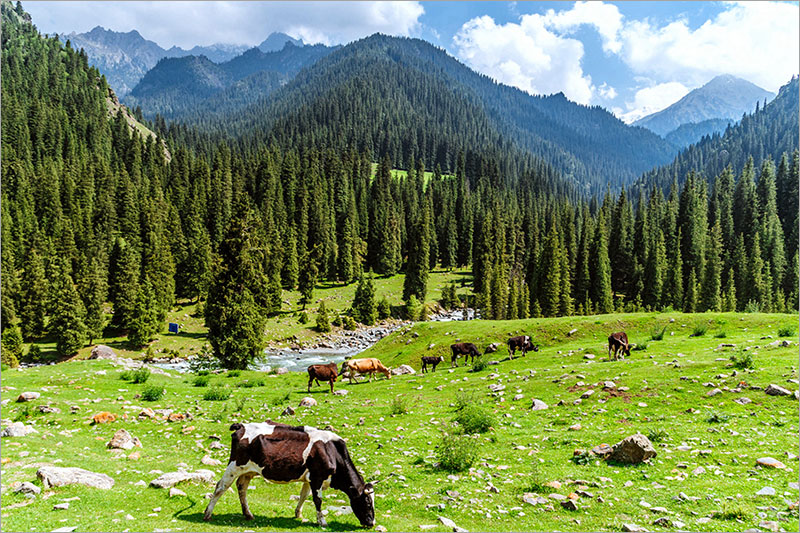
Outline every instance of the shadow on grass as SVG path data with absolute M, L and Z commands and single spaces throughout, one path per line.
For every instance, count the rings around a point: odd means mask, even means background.
M 267 531 L 290 530 L 304 531 L 317 530 L 323 530 L 313 521 L 302 522 L 292 516 L 277 516 L 271 517 L 255 515 L 254 520 L 246 521 L 241 513 L 222 513 L 213 515 L 208 523 L 216 528 L 222 527 L 239 526 L 249 530 L 262 529 Z M 340 522 L 335 520 L 329 520 L 326 531 L 355 531 L 362 529 L 355 520 L 351 523 Z M 186 522 L 199 524 L 203 523 L 203 512 L 184 513 L 175 514 L 175 518 Z M 290 513 L 294 510 L 290 509 Z

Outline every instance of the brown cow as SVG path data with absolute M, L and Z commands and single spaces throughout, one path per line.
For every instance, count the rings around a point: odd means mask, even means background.
M 432 366 L 432 371 L 435 372 L 436 367 L 439 363 L 444 361 L 444 356 L 422 356 L 421 360 L 422 362 L 422 370 L 421 368 L 422 373 L 426 373 L 428 365 Z
M 349 377 L 350 383 L 352 383 L 355 378 L 356 373 L 363 375 L 365 374 L 369 374 L 369 381 L 371 382 L 372 376 L 378 372 L 382 373 L 389 379 L 391 378 L 391 374 L 388 368 L 383 365 L 377 358 L 365 358 L 361 359 L 351 359 L 343 362 L 340 373 L 344 375 L 345 370 L 349 372 Z
M 316 381 L 316 385 L 320 385 L 320 380 L 329 382 L 331 393 L 334 393 L 334 383 L 338 376 L 337 367 L 335 363 L 330 363 L 326 365 L 310 365 L 307 369 L 309 375 L 308 390 L 309 393 L 313 381 Z
M 465 361 L 470 359 L 473 361 L 481 355 L 476 345 L 471 343 L 462 342 L 453 344 L 450 347 L 452 352 L 451 361 L 451 367 L 458 367 L 457 360 L 460 355 L 465 356 Z
M 507 342 L 509 350 L 509 356 L 512 360 L 517 349 L 521 350 L 523 356 L 525 356 L 528 350 L 538 352 L 539 346 L 533 344 L 530 337 L 526 335 L 522 335 L 509 338 Z
M 626 332 L 618 332 L 616 333 L 612 333 L 608 338 L 609 360 L 612 360 L 612 350 L 613 352 L 613 359 L 618 361 L 618 352 L 622 352 L 624 356 L 630 357 L 630 346 Z
M 295 517 L 301 519 L 304 501 L 311 494 L 316 508 L 318 525 L 323 528 L 327 526 L 322 510 L 322 490 L 329 487 L 343 492 L 348 496 L 353 513 L 364 527 L 374 527 L 374 485 L 365 482 L 351 460 L 345 441 L 336 434 L 309 426 L 295 427 L 268 421 L 261 423 L 235 423 L 229 427 L 233 433 L 229 462 L 205 510 L 203 518 L 208 521 L 218 500 L 235 481 L 243 514 L 248 521 L 253 519 L 247 500 L 248 486 L 253 477 L 262 476 L 269 482 L 281 484 L 296 482 L 302 483 L 300 497 L 295 510 Z

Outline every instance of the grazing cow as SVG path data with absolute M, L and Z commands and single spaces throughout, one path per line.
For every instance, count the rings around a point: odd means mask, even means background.
M 235 423 L 229 428 L 233 432 L 229 463 L 204 512 L 204 520 L 210 520 L 215 504 L 235 481 L 244 517 L 248 520 L 254 519 L 247 502 L 247 489 L 252 478 L 260 474 L 269 482 L 278 483 L 303 482 L 298 504 L 295 510 L 295 517 L 300 519 L 305 499 L 311 494 L 316 508 L 319 527 L 327 527 L 322 511 L 321 493 L 323 489 L 331 487 L 345 493 L 349 498 L 351 508 L 363 527 L 374 527 L 374 490 L 371 483 L 366 483 L 353 465 L 344 440 L 334 433 L 307 426 L 296 427 L 278 423 L 269 420 L 263 423 Z
M 451 361 L 451 367 L 458 367 L 457 360 L 460 355 L 465 356 L 465 360 L 471 359 L 473 362 L 475 358 L 482 356 L 481 355 L 476 345 L 472 343 L 461 342 L 453 344 L 450 347 L 452 352 Z
M 370 383 L 374 374 L 378 372 L 382 373 L 389 379 L 391 378 L 391 374 L 388 368 L 383 365 L 380 360 L 373 358 L 365 358 L 361 359 L 351 359 L 343 362 L 340 373 L 344 374 L 345 370 L 349 372 L 349 379 L 352 385 L 354 378 L 357 383 L 356 373 L 363 375 L 368 374 Z
M 538 352 L 539 346 L 533 344 L 530 337 L 526 335 L 522 335 L 509 338 L 507 342 L 509 350 L 510 359 L 512 359 L 517 349 L 521 349 L 522 356 L 525 356 L 528 350 Z
M 608 338 L 609 361 L 612 359 L 612 350 L 613 352 L 613 359 L 618 361 L 618 352 L 622 352 L 624 356 L 630 357 L 630 346 L 626 332 L 618 332 L 616 333 L 612 333 Z
M 432 367 L 432 371 L 435 372 L 436 367 L 439 363 L 444 361 L 444 356 L 424 356 L 421 358 L 422 364 L 422 373 L 426 373 L 428 364 Z
M 334 393 L 334 383 L 338 376 L 337 367 L 335 363 L 330 363 L 326 365 L 310 365 L 307 369 L 309 375 L 308 392 L 310 392 L 312 381 L 316 381 L 316 385 L 320 385 L 320 380 L 329 382 L 331 393 Z

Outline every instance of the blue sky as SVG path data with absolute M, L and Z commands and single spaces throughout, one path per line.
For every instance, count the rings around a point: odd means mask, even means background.
M 175 45 L 189 48 L 197 44 L 229 43 L 255 45 L 275 30 L 315 43 L 340 44 L 377 32 L 423 38 L 444 49 L 475 70 L 534 94 L 563 93 L 574 102 L 605 107 L 627 122 L 664 108 L 719 74 L 733 74 L 774 92 L 798 72 L 800 41 L 798 2 L 310 2 L 28 2 L 24 5 L 41 31 L 53 33 L 85 32 L 98 25 L 118 31 L 135 30 L 166 48 Z

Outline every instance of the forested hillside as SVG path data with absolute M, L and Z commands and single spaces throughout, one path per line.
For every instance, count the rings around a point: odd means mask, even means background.
M 264 52 L 258 48 L 253 48 L 234 58 L 219 64 L 213 62 L 204 56 L 192 56 L 162 59 L 148 72 L 124 100 L 130 107 L 140 107 L 144 115 L 153 118 L 157 114 L 166 119 L 178 119 L 199 122 L 207 121 L 211 115 L 218 121 L 224 121 L 227 114 L 253 103 L 266 96 L 286 82 L 302 68 L 325 56 L 338 48 L 321 45 L 297 46 L 288 41 L 281 50 Z
M 674 146 L 646 129 L 629 127 L 600 107 L 585 107 L 569 101 L 561 94 L 537 97 L 498 83 L 467 68 L 445 52 L 420 39 L 397 38 L 377 34 L 348 45 L 308 67 L 279 91 L 237 112 L 209 118 L 203 109 L 184 117 L 184 123 L 238 138 L 251 147 L 273 138 L 283 147 L 304 145 L 342 150 L 354 146 L 377 160 L 388 154 L 393 165 L 403 168 L 419 157 L 430 168 L 438 164 L 447 172 L 455 169 L 457 153 L 467 149 L 496 150 L 499 158 L 512 149 L 530 152 L 546 161 L 584 191 L 602 191 L 607 182 L 617 185 L 628 183 L 653 166 L 666 163 L 675 155 Z
M 582 201 L 549 165 L 530 156 L 516 160 L 473 95 L 450 91 L 422 73 L 402 83 L 417 90 L 391 93 L 403 97 L 376 127 L 386 151 L 373 177 L 373 150 L 369 136 L 347 131 L 351 144 L 320 151 L 312 140 L 338 139 L 324 119 L 352 111 L 351 121 L 366 120 L 365 109 L 348 99 L 390 89 L 408 71 L 384 56 L 357 56 L 358 72 L 382 72 L 386 78 L 359 76 L 337 85 L 334 61 L 321 71 L 332 75 L 329 105 L 309 88 L 307 105 L 276 122 L 274 143 L 253 132 L 245 146 L 186 147 L 175 134 L 168 140 L 170 161 L 154 138 L 132 134 L 121 112 L 113 119 L 106 109 L 107 84 L 83 54 L 38 34 L 21 9 L 3 1 L 2 76 L 2 302 L 3 328 L 19 324 L 26 339 L 53 337 L 60 353 L 68 356 L 106 327 L 126 332 L 132 346 L 144 346 L 162 326 L 167 311 L 178 298 L 202 299 L 214 350 L 245 346 L 244 356 L 255 356 L 263 342 L 263 317 L 285 311 L 283 289 L 299 287 L 307 305 L 317 308 L 312 291 L 319 280 L 350 283 L 369 271 L 378 276 L 405 271 L 404 297 L 423 300 L 431 267 L 473 266 L 475 303 L 489 319 L 609 312 L 616 309 L 742 310 L 778 311 L 797 307 L 797 204 L 776 196 L 776 190 L 797 190 L 798 156 L 790 145 L 777 170 L 772 163 L 749 164 L 747 151 L 734 156 L 746 162 L 718 175 L 710 191 L 706 180 L 691 176 L 665 196 L 657 186 L 632 199 L 623 190 L 619 196 Z M 438 163 L 426 185 L 424 154 L 443 156 L 454 172 L 446 175 Z M 413 94 L 448 103 L 447 113 L 426 115 Z M 413 161 L 405 175 L 392 178 L 392 157 Z M 448 116 L 481 118 L 482 122 L 448 121 Z M 313 74 L 308 69 L 297 78 L 300 84 Z M 728 149 L 748 150 L 746 145 L 731 144 Z

